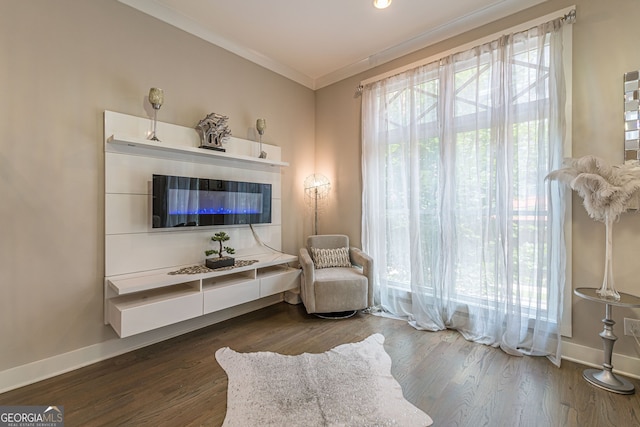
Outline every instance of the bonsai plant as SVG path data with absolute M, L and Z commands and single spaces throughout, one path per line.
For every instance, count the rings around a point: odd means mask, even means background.
M 233 266 L 235 262 L 234 258 L 222 255 L 224 254 L 231 255 L 235 253 L 235 251 L 232 247 L 226 246 L 223 247 L 223 242 L 226 242 L 230 240 L 230 236 L 223 232 L 217 232 L 211 239 L 211 240 L 219 243 L 219 249 L 212 249 L 204 251 L 206 256 L 217 255 L 219 256 L 216 258 L 207 258 L 205 262 L 207 267 L 213 269 L 224 267 Z

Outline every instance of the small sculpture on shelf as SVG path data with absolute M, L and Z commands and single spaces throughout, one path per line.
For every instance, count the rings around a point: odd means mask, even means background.
M 267 157 L 267 153 L 262 149 L 262 136 L 264 133 L 266 129 L 266 120 L 262 118 L 258 118 L 256 122 L 256 129 L 259 135 L 260 151 L 259 158 L 264 159 L 268 158 Z
M 164 94 L 162 89 L 158 88 L 151 88 L 149 92 L 148 99 L 153 108 L 154 115 L 153 120 L 153 128 L 152 132 L 147 139 L 154 141 L 160 141 L 157 137 L 156 131 L 157 127 L 157 112 L 163 104 L 164 100 Z
M 228 246 L 223 246 L 223 242 L 230 241 L 230 236 L 223 232 L 217 232 L 211 239 L 211 240 L 219 243 L 219 249 L 217 250 L 213 249 L 204 251 L 206 256 L 217 255 L 219 256 L 215 258 L 207 258 L 205 261 L 207 267 L 211 269 L 233 266 L 235 263 L 235 259 L 231 257 L 222 255 L 226 252 L 229 256 L 235 254 L 235 249 Z
M 228 126 L 228 117 L 217 113 L 210 113 L 203 119 L 199 121 L 195 128 L 200 136 L 201 140 L 200 148 L 204 148 L 219 151 L 227 151 L 222 147 L 222 143 L 231 136 L 231 132 Z

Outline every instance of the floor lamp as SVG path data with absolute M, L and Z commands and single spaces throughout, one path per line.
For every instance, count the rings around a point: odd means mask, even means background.
M 307 177 L 304 182 L 305 198 L 308 204 L 314 207 L 314 234 L 317 234 L 318 230 L 318 211 L 327 200 L 330 188 L 330 182 L 326 176 L 319 174 L 314 174 Z

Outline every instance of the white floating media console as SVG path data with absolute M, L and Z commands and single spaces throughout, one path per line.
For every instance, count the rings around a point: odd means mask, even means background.
M 152 122 L 148 119 L 105 111 L 105 323 L 110 324 L 120 337 L 130 336 L 299 288 L 299 269 L 289 266 L 297 262 L 297 257 L 269 249 L 281 247 L 281 168 L 289 165 L 280 160 L 280 147 L 263 144 L 268 159 L 258 158 L 259 143 L 232 137 L 225 153 L 197 148 L 200 139 L 194 129 L 158 122 L 157 133 L 162 142 L 145 140 Z M 153 174 L 161 174 L 265 183 L 272 184 L 272 223 L 253 226 L 265 246 L 260 245 L 248 225 L 232 226 L 185 227 L 178 229 L 153 229 L 151 223 L 151 179 Z M 218 231 L 224 231 L 232 237 L 228 244 L 236 249 L 236 259 L 257 260 L 255 264 L 226 270 L 215 270 L 207 273 L 174 275 L 168 274 L 184 267 L 204 264 L 204 250 L 212 248 L 209 238 Z
M 107 321 L 113 327 L 120 337 L 125 337 L 214 312 L 275 294 L 299 288 L 299 270 L 285 265 L 297 261 L 297 257 L 284 254 L 273 254 L 249 258 L 259 260 L 255 264 L 223 271 L 214 271 L 209 273 L 172 275 L 166 274 L 174 269 L 166 269 L 141 275 L 135 274 L 106 278 Z

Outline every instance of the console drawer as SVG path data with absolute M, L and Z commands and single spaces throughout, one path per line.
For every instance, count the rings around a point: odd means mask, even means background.
M 108 305 L 108 320 L 120 337 L 125 337 L 172 324 L 202 315 L 202 294 L 191 286 L 185 284 L 127 295 L 110 299 Z
M 228 284 L 209 287 L 204 290 L 203 312 L 206 314 L 258 299 L 260 295 L 259 281 L 255 280 L 247 280 L 236 283 L 232 283 Z
M 299 282 L 300 270 L 296 269 L 278 267 L 280 268 L 274 268 L 268 272 L 272 274 L 265 274 L 260 280 L 260 298 L 289 290 L 295 289 L 299 287 Z

